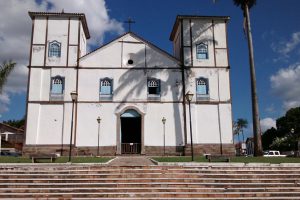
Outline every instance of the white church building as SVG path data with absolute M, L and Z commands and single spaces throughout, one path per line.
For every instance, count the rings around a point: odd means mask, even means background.
M 67 13 L 29 12 L 32 22 L 32 31 L 28 81 L 26 136 L 23 152 L 27 154 L 36 152 L 68 154 L 70 143 L 73 155 L 110 155 L 131 154 L 154 155 L 189 155 L 191 151 L 191 133 L 195 155 L 201 155 L 205 153 L 228 154 L 234 154 L 234 149 L 232 131 L 232 110 L 230 86 L 230 67 L 228 57 L 227 28 L 228 16 L 191 16 L 181 15 L 176 17 L 174 25 L 170 35 L 170 40 L 173 44 L 174 53 L 171 55 L 153 44 L 130 31 L 91 52 L 87 52 L 87 41 L 90 37 L 87 21 L 85 15 L 81 13 Z M 194 94 L 189 107 L 189 103 L 185 98 L 187 92 Z M 72 101 L 70 92 L 77 92 L 77 100 Z M 97 118 L 101 119 L 98 124 Z

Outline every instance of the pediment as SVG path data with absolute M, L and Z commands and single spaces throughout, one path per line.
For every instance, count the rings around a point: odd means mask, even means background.
M 133 33 L 130 32 L 123 35 L 109 43 L 95 50 L 80 58 L 80 67 L 93 67 L 122 68 L 160 68 L 164 68 L 168 67 L 175 68 L 180 68 L 179 61 L 171 55 Z

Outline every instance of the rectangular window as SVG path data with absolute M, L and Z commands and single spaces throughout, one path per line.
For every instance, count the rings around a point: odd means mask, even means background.
M 160 80 L 156 79 L 148 79 L 147 83 L 148 91 L 148 99 L 151 100 L 160 100 Z
M 201 77 L 201 78 L 196 79 L 196 88 L 197 100 L 201 101 L 202 100 L 209 100 L 209 90 L 208 79 L 204 78 Z
M 56 41 L 53 41 L 49 43 L 49 47 L 48 54 L 49 57 L 61 57 L 61 43 L 60 43 Z
M 208 45 L 203 43 L 199 43 L 201 44 L 197 44 L 196 47 L 196 58 L 199 59 L 208 59 Z
M 110 100 L 112 99 L 113 89 L 113 79 L 105 78 L 104 79 L 100 79 L 100 99 L 103 100 Z
M 56 76 L 51 78 L 51 83 L 50 96 L 50 100 L 55 101 L 59 101 L 63 100 L 64 88 L 65 82 L 64 84 L 65 80 L 64 77 L 58 76 Z

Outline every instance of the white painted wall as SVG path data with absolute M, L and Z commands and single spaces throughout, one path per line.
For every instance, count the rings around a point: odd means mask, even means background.
M 78 69 L 78 117 L 76 122 L 76 146 L 96 146 L 98 130 L 97 117 L 101 116 L 100 146 L 115 146 L 117 138 L 117 115 L 126 108 L 133 107 L 144 113 L 144 138 L 145 146 L 163 146 L 163 134 L 162 117 L 166 117 L 166 146 L 183 145 L 183 135 L 182 102 L 182 86 L 180 66 L 176 60 L 149 43 L 145 42 L 133 34 L 127 34 L 107 45 L 87 55 L 80 58 L 80 69 Z M 219 143 L 221 134 L 223 143 L 232 143 L 232 124 L 230 95 L 229 74 L 227 54 L 225 23 L 221 21 L 216 22 L 215 28 L 216 52 L 216 65 L 224 68 L 214 68 L 214 53 L 213 44 L 210 40 L 213 35 L 213 30 L 211 20 L 192 20 L 192 44 L 190 41 L 189 20 L 184 20 L 184 45 L 192 45 L 193 51 L 193 64 L 198 68 L 192 68 L 185 73 L 186 79 L 186 91 L 196 92 L 195 79 L 201 77 L 209 78 L 209 91 L 211 104 L 200 102 L 195 103 L 195 96 L 191 106 L 194 143 Z M 32 68 L 31 73 L 29 93 L 29 101 L 49 101 L 50 85 L 50 78 L 59 75 L 65 78 L 64 101 L 69 101 L 59 104 L 47 104 L 29 103 L 27 125 L 26 144 L 69 144 L 71 128 L 71 119 L 72 105 L 69 93 L 76 90 L 76 68 L 53 68 L 49 69 Z M 56 40 L 62 43 L 62 57 L 56 60 L 46 59 L 47 66 L 66 66 L 67 44 L 69 39 L 69 66 L 76 66 L 77 52 L 77 46 L 78 38 L 78 19 L 72 18 L 70 22 L 70 39 L 67 38 L 68 19 L 60 20 L 53 19 L 49 20 L 48 41 Z M 99 102 L 99 80 L 106 77 L 113 78 L 113 102 Z M 161 79 L 161 102 L 147 102 L 147 81 L 149 77 Z M 196 60 L 195 45 L 204 40 L 209 40 L 209 60 Z M 43 66 L 44 58 L 44 47 L 40 45 L 34 45 L 32 52 L 32 65 Z M 34 30 L 34 42 L 39 43 L 45 41 L 45 19 L 36 22 L 36 27 L 39 27 L 40 31 Z M 80 53 L 82 57 L 86 52 L 86 39 L 81 25 L 80 32 Z M 180 32 L 178 28 L 175 37 L 175 55 L 179 58 Z M 190 53 L 190 48 L 185 48 L 185 58 L 189 66 L 192 64 Z M 134 64 L 129 66 L 127 62 L 129 58 L 134 59 Z M 187 105 L 187 125 L 189 125 L 188 107 Z M 189 144 L 189 126 L 188 127 L 188 142 Z
M 40 109 L 38 133 L 37 140 L 36 138 L 37 144 L 61 144 L 62 131 L 63 115 L 63 105 L 42 105 Z
M 25 142 L 27 145 L 31 145 L 36 144 L 37 140 L 36 141 L 38 129 L 39 124 L 39 120 L 40 104 L 35 104 L 29 103 L 28 106 L 28 113 L 26 122 L 27 124 L 26 135 Z
M 45 43 L 46 31 L 46 17 L 42 17 L 44 18 L 37 18 L 34 20 L 34 24 L 33 39 L 33 44 L 43 44 Z
M 153 104 L 149 103 L 151 104 L 146 104 L 147 110 L 145 117 L 145 146 L 163 146 L 163 129 L 162 118 L 165 117 L 166 119 L 166 123 L 165 127 L 166 133 L 166 146 L 182 146 L 184 143 L 184 133 L 182 108 L 183 108 L 181 103 L 171 103 Z
M 34 66 L 43 66 L 44 64 L 44 60 L 45 46 L 37 45 L 33 45 L 32 48 L 32 54 L 31 65 Z
M 99 145 L 102 146 L 116 146 L 116 115 L 114 114 L 115 110 L 116 104 L 112 104 L 90 103 L 79 103 L 78 106 L 78 117 L 77 124 L 78 122 L 76 141 L 76 145 L 81 146 L 97 146 L 98 130 L 98 126 L 97 119 L 99 115 L 101 118 L 100 134 Z
M 49 18 L 48 23 L 48 33 L 47 42 L 46 61 L 46 65 L 49 66 L 66 66 L 67 53 L 68 35 L 68 19 L 63 19 Z M 61 57 L 48 57 L 48 52 L 49 48 L 48 47 L 50 42 L 54 41 L 55 40 L 61 43 Z
M 155 47 L 149 44 L 145 43 L 134 35 L 129 33 L 124 36 L 120 38 L 85 56 L 80 59 L 80 67 L 97 67 L 118 68 L 122 67 L 127 68 L 154 67 L 179 67 L 178 62 L 174 58 Z M 131 66 L 128 63 L 128 59 L 132 59 L 134 62 Z
M 65 82 L 64 99 L 66 101 L 71 101 L 70 93 L 76 90 L 76 69 L 72 68 L 53 68 L 49 69 L 49 68 L 44 69 L 38 68 L 32 68 L 31 71 L 30 85 L 29 92 L 29 101 L 49 101 L 51 84 L 51 77 L 54 77 L 58 75 L 61 76 L 65 78 Z
M 94 69 L 79 69 L 79 78 L 78 97 L 79 101 L 99 101 L 99 91 L 100 79 L 107 77 L 113 79 L 113 101 L 121 101 L 125 100 L 132 101 L 147 101 L 147 78 L 156 78 L 161 80 L 161 101 L 178 101 L 182 97 L 181 90 L 182 85 L 181 80 L 181 73 L 179 69 L 150 69 L 146 70 L 142 69 L 131 70 L 125 69 L 112 69 L 108 70 Z

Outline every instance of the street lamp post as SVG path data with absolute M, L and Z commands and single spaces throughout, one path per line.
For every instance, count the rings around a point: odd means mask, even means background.
M 194 94 L 189 91 L 188 91 L 185 96 L 187 101 L 188 101 L 189 107 L 189 111 L 190 127 L 190 133 L 191 143 L 191 147 L 192 161 L 194 161 L 194 158 L 193 145 L 192 129 L 191 113 L 191 108 L 190 104 L 193 98 L 193 96 Z
M 166 119 L 164 116 L 162 119 L 163 126 L 163 130 L 164 140 L 163 139 L 164 145 L 164 157 L 165 155 L 165 127 Z
M 294 140 L 295 139 L 294 132 L 295 134 L 295 129 L 293 128 L 292 127 L 290 131 L 292 139 Z M 293 150 L 296 150 L 297 148 L 296 142 L 294 142 L 293 146 Z M 298 142 L 297 143 L 298 145 Z
M 72 144 L 73 128 L 73 122 L 74 108 L 74 104 L 77 99 L 78 94 L 76 93 L 78 92 L 74 91 L 70 93 L 72 101 L 72 110 L 71 123 L 71 127 L 70 142 L 69 157 L 68 162 L 71 162 L 72 148 Z
M 101 119 L 99 115 L 97 119 L 98 125 L 98 138 L 97 142 L 98 140 L 97 149 L 97 158 L 99 155 L 99 144 L 100 130 L 100 125 Z

